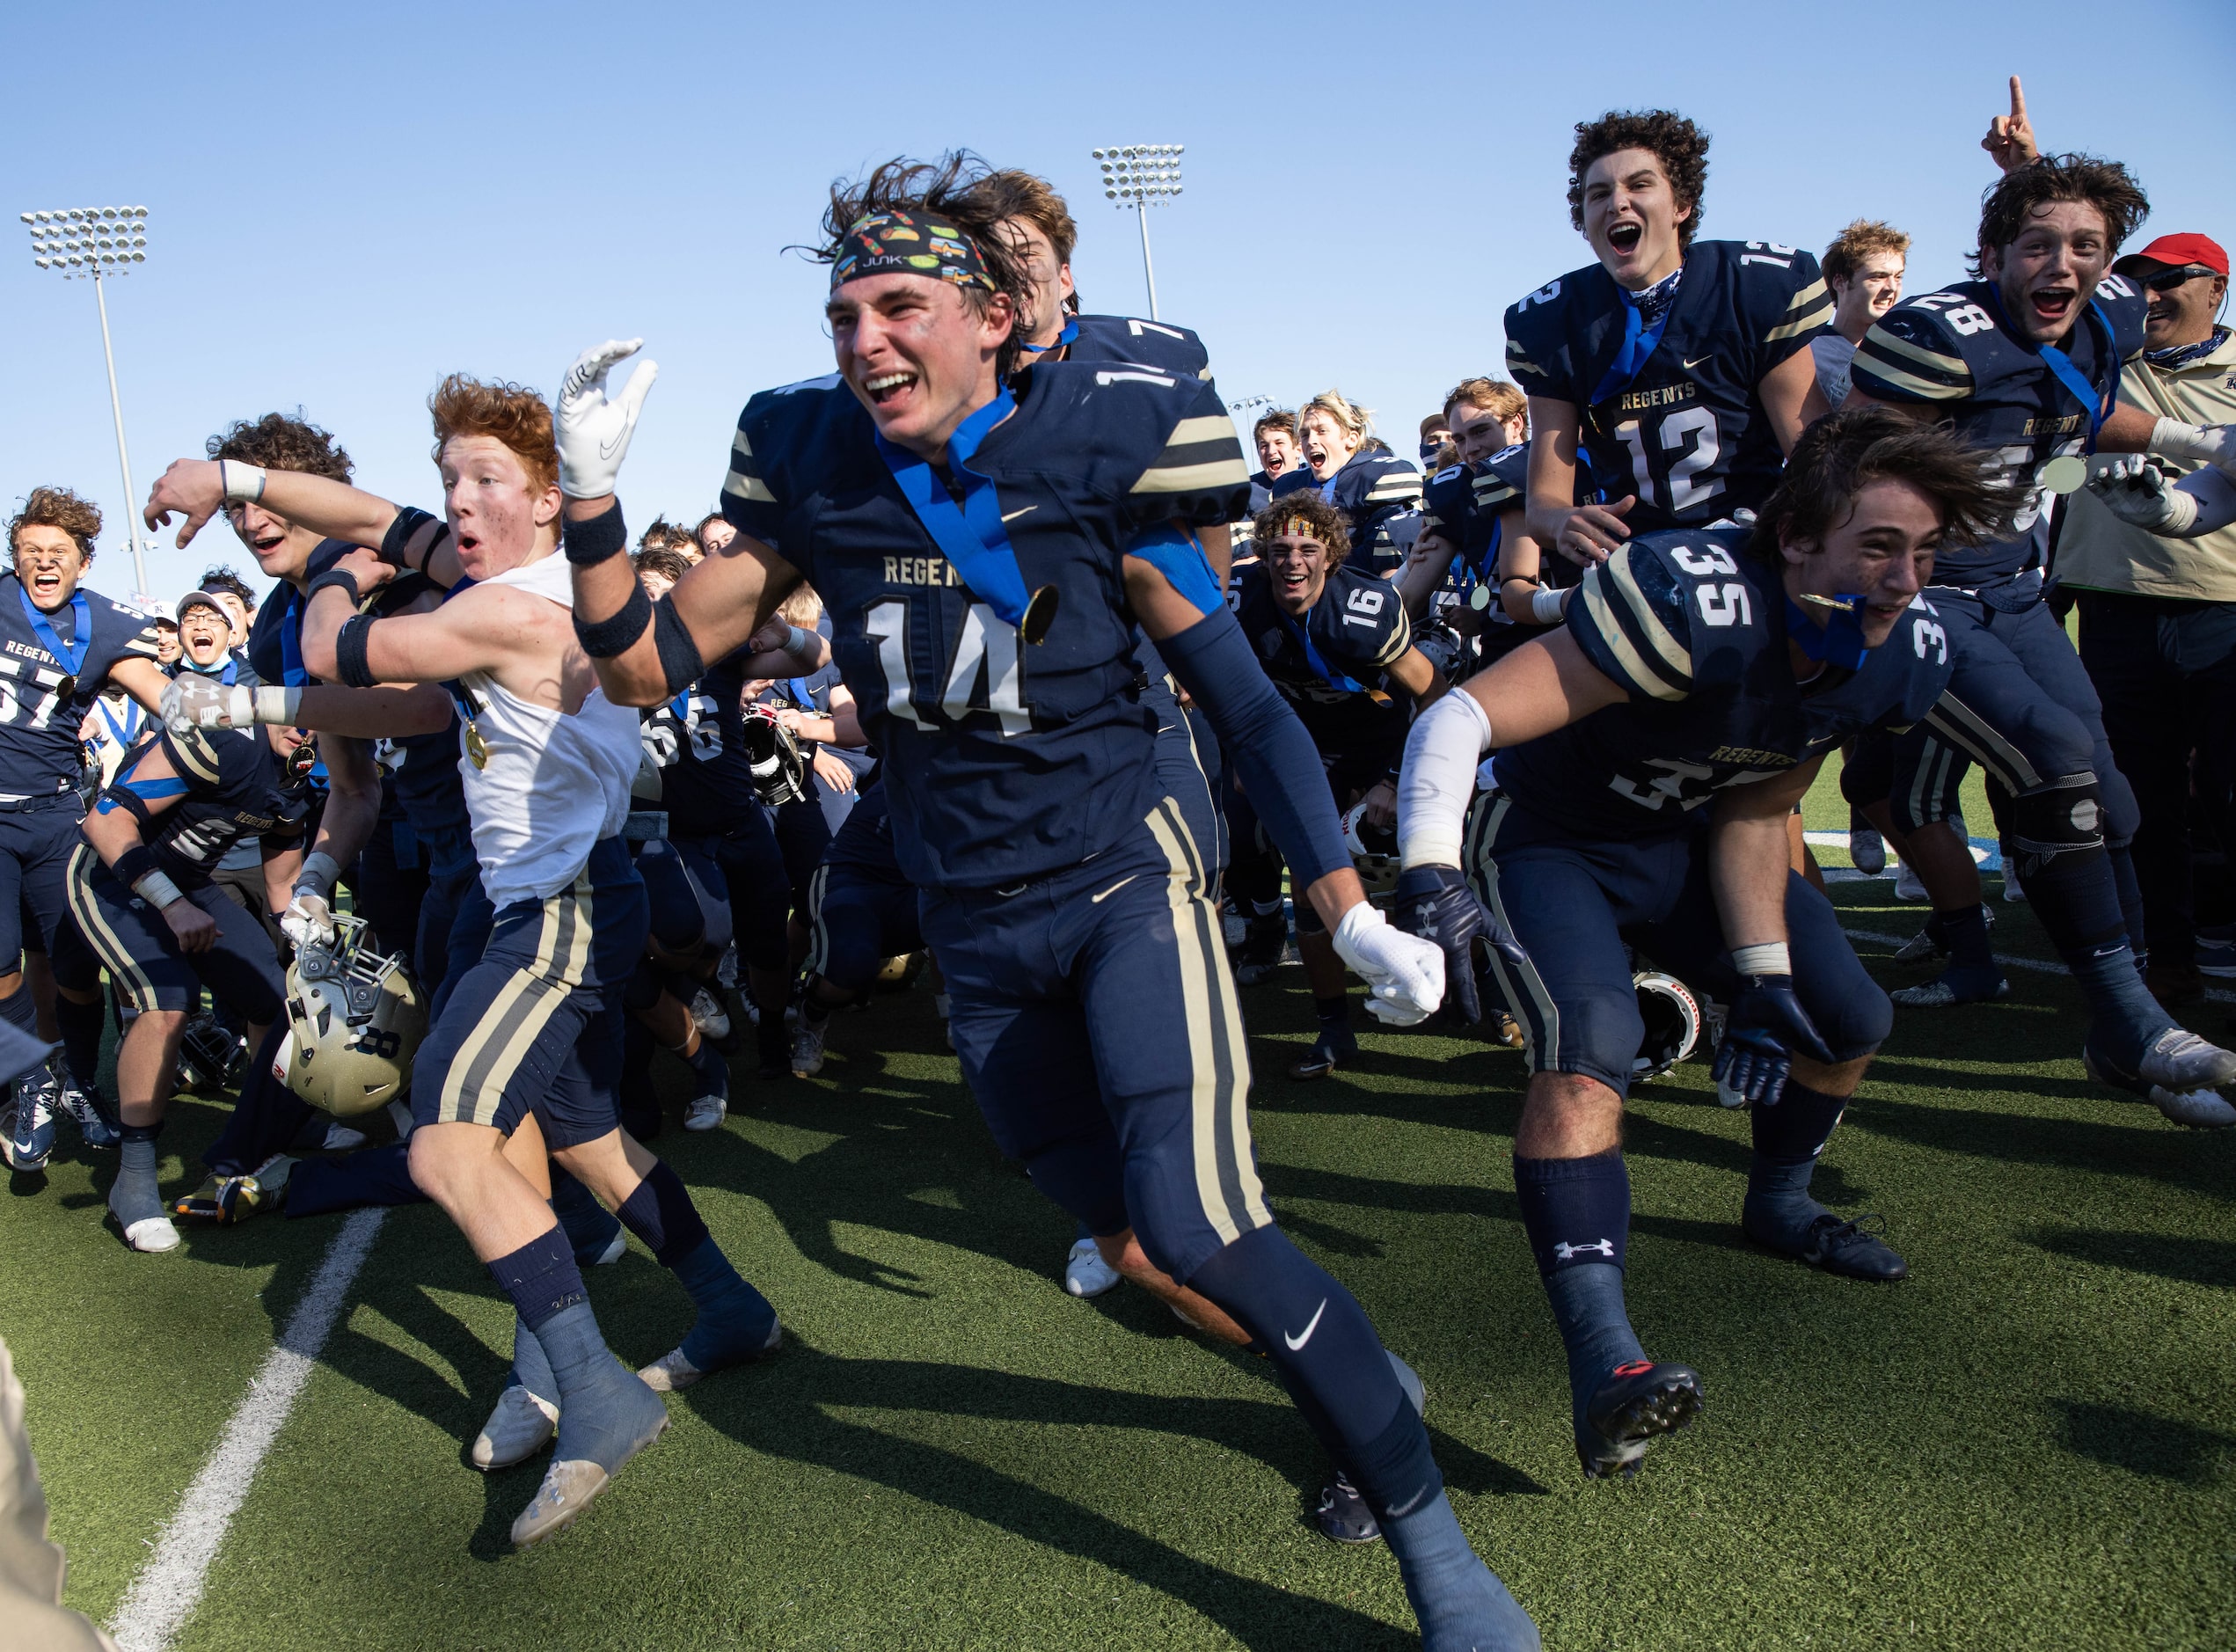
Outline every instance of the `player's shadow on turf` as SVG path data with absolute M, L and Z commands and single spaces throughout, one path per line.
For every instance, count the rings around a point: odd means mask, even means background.
M 2148 1103 L 2118 1103 L 2101 1089 L 2077 1085 L 2086 1100 L 2115 1106 L 2122 1123 L 2107 1123 L 2090 1119 L 1951 1107 L 1901 1100 L 1885 1093 L 1886 1079 L 1874 1069 L 1878 1087 L 1849 1109 L 1844 1128 L 1885 1136 L 1933 1151 L 2101 1174 L 2128 1175 L 2226 1199 L 2231 1160 L 2226 1144 L 2167 1124 Z M 2028 1081 L 2039 1091 L 2049 1091 L 2057 1081 Z
M 1338 1604 L 1297 1595 L 1215 1567 L 992 1464 L 833 1413 L 888 1411 L 1013 1423 L 1137 1429 L 1196 1439 L 1255 1458 L 1302 1488 L 1324 1480 L 1327 1464 L 1299 1418 L 1276 1389 L 1265 1400 L 1156 1395 L 927 1362 L 839 1358 L 800 1343 L 768 1366 L 691 1389 L 685 1401 L 708 1423 L 757 1452 L 853 1476 L 1000 1528 L 1028 1541 L 1095 1561 L 1184 1604 L 1250 1648 L 1417 1646 L 1413 1634 Z M 1533 1478 L 1438 1434 L 1436 1452 L 1448 1482 L 1462 1490 L 1545 1495 Z M 989 1451 L 1029 1450 L 1029 1443 L 988 1438 Z M 502 1527 L 488 1521 L 475 1541 L 501 1542 Z M 741 1522 L 751 1499 L 741 1488 Z
M 2189 1485 L 2204 1485 L 2219 1478 L 2236 1436 L 2123 1407 L 2057 1400 L 2051 1404 L 2063 1414 L 2063 1442 L 2066 1450 L 2076 1455 L 2152 1478 Z
M 2027 1241 L 2050 1253 L 2102 1266 L 2183 1283 L 2225 1288 L 2236 1286 L 2236 1243 L 2186 1236 L 2177 1237 L 2140 1232 L 2075 1229 L 2043 1229 L 2025 1236 Z

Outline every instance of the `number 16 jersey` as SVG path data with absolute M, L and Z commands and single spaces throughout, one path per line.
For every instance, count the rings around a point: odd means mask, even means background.
M 898 858 L 910 881 L 925 888 L 1004 888 L 1078 864 L 1134 830 L 1156 801 L 1155 720 L 1143 705 L 1122 568 L 1124 548 L 1145 528 L 1171 520 L 1211 526 L 1243 515 L 1249 475 L 1231 417 L 1209 382 L 1119 363 L 1064 362 L 1034 367 L 1017 380 L 1017 409 L 986 435 L 968 468 L 994 485 L 1005 530 L 1028 593 L 1053 586 L 1058 609 L 1043 642 L 1032 644 L 968 588 L 917 516 L 879 451 L 871 417 L 837 375 L 753 397 L 741 417 L 722 502 L 727 520 L 789 561 L 816 589 L 830 618 L 834 654 L 870 739 L 885 759 Z
M 1687 250 L 1665 328 L 1656 346 L 1627 383 L 1611 382 L 1610 370 L 1625 346 L 1626 302 L 1613 278 L 1597 262 L 1567 274 L 1509 307 L 1505 315 L 1509 370 L 1529 395 L 1569 402 L 1579 409 L 1582 442 L 1590 458 L 1590 484 L 1611 501 L 1633 494 L 1638 501 L 1625 519 L 1634 533 L 1704 526 L 1757 508 L 1775 486 L 1784 460 L 1758 392 L 1762 377 L 1798 352 L 1830 320 L 1834 306 L 1811 253 L 1765 242 L 1697 241 Z

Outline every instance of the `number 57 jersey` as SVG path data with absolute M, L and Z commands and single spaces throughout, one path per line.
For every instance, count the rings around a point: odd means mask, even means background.
M 970 591 L 914 512 L 879 450 L 869 415 L 837 375 L 753 397 L 741 417 L 722 502 L 726 519 L 793 565 L 818 592 L 831 620 L 834 656 L 886 766 L 898 860 L 910 881 L 924 888 L 1004 888 L 1079 864 L 1136 828 L 1156 802 L 1155 717 L 1144 707 L 1122 567 L 1124 548 L 1146 527 L 1173 520 L 1203 527 L 1240 518 L 1247 506 L 1248 472 L 1231 417 L 1209 382 L 1122 363 L 1064 362 L 1034 367 L 1017 382 L 1017 409 L 987 435 L 968 465 L 994 486 L 1003 527 L 1028 593 L 1054 588 L 1057 611 L 1042 642 L 1033 644 Z
M 1497 787 L 1530 812 L 1589 841 L 1646 838 L 1699 826 L 1715 791 L 1787 773 L 1867 728 L 1905 728 L 1925 717 L 1952 675 L 1947 637 L 1922 597 L 1901 615 L 1890 633 L 1852 673 L 1828 665 L 1807 684 L 1797 681 L 1787 643 L 1788 616 L 1778 568 L 1744 552 L 1744 530 L 1661 534 L 1632 541 L 1586 574 L 1565 622 L 1588 661 L 1632 696 L 1543 738 L 1497 752 L 1493 771 Z M 1500 708 L 1488 708 L 1494 730 Z
M 1509 307 L 1505 315 L 1509 370 L 1529 395 L 1568 402 L 1579 409 L 1582 443 L 1590 457 L 1589 483 L 1611 501 L 1633 494 L 1638 502 L 1626 519 L 1634 533 L 1709 525 L 1757 508 L 1775 486 L 1783 459 L 1757 388 L 1765 375 L 1802 349 L 1832 317 L 1833 305 L 1814 257 L 1804 251 L 1765 242 L 1697 241 L 1688 249 L 1662 333 L 1651 353 L 1626 381 L 1614 369 L 1626 339 L 1626 302 L 1613 279 L 1597 262 L 1565 275 Z

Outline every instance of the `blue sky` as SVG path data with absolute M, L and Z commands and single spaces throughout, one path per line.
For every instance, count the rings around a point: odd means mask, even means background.
M 2028 4 L 1999 41 L 1980 7 L 1639 4 L 1516 8 L 906 6 L 480 5 L 436 7 L 22 6 L 0 21 L 18 94 L 4 142 L 0 305 L 13 325 L 16 391 L 0 402 L 1 502 L 50 480 L 87 491 L 113 514 L 95 585 L 129 589 L 113 442 L 91 286 L 34 270 L 17 211 L 142 202 L 150 208 L 150 261 L 109 294 L 136 486 L 232 419 L 297 406 L 341 435 L 369 488 L 435 506 L 424 398 L 453 369 L 552 388 L 581 346 L 641 333 L 662 368 L 621 485 L 632 524 L 712 507 L 736 412 L 751 391 L 828 370 L 820 271 L 783 248 L 812 234 L 829 179 L 893 154 L 960 146 L 1043 173 L 1071 195 L 1083 230 L 1074 268 L 1090 309 L 1144 312 L 1136 223 L 1100 200 L 1093 145 L 1186 143 L 1186 193 L 1151 217 L 1162 314 L 1204 334 L 1224 394 L 1292 401 L 1332 384 L 1373 408 L 1399 451 L 1450 382 L 1501 363 L 1504 306 L 1588 257 L 1562 200 L 1570 126 L 1610 106 L 1677 106 L 1714 135 L 1703 234 L 1821 246 L 1853 216 L 1883 216 L 1913 233 L 1912 291 L 1956 279 L 1990 165 L 1975 143 L 2018 71 L 2044 143 L 2124 158 L 2154 200 L 2145 234 L 2196 229 L 2236 245 L 2236 215 L 2218 166 L 2236 113 L 2236 35 L 2222 6 Z M 149 583 L 166 597 L 191 586 L 211 555 L 249 566 L 221 523 L 186 552 L 156 549 Z

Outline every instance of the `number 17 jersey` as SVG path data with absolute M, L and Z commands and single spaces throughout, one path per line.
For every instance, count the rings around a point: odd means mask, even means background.
M 1124 549 L 1144 528 L 1172 520 L 1212 526 L 1242 515 L 1249 477 L 1231 417 L 1209 382 L 1122 363 L 1061 362 L 1034 367 L 1017 381 L 1017 409 L 987 435 L 968 465 L 994 486 L 1005 530 L 1028 593 L 1055 588 L 1056 615 L 1042 643 L 1032 644 L 966 586 L 913 511 L 877 448 L 871 417 L 837 375 L 755 396 L 742 413 L 722 503 L 727 520 L 789 561 L 816 589 L 830 618 L 834 654 L 870 739 L 884 757 L 899 862 L 911 882 L 925 888 L 1005 888 L 1078 864 L 1134 830 L 1156 801 L 1155 719 L 1144 706 L 1122 568 Z
M 1563 276 L 1510 307 L 1505 316 L 1509 369 L 1529 395 L 1568 402 L 1579 409 L 1582 443 L 1590 456 L 1590 484 L 1611 501 L 1633 494 L 1638 501 L 1625 519 L 1634 534 L 1709 525 L 1759 507 L 1776 486 L 1783 457 L 1757 388 L 1764 376 L 1808 345 L 1830 319 L 1834 306 L 1811 253 L 1767 242 L 1697 241 L 1688 249 L 1663 333 L 1655 348 L 1628 383 L 1611 382 L 1610 371 L 1624 347 L 1627 304 L 1614 279 L 1597 262 Z

